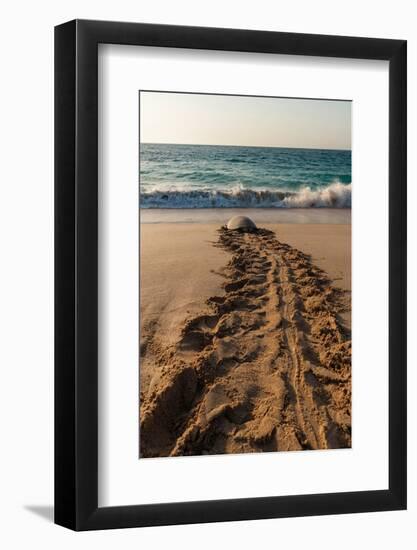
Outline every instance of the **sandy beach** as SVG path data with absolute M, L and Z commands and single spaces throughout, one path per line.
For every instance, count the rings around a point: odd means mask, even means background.
M 140 457 L 336 448 L 350 447 L 350 394 L 351 388 L 350 357 L 351 228 L 349 211 L 324 210 L 281 212 L 245 212 L 258 223 L 259 231 L 252 234 L 219 230 L 231 213 L 217 211 L 190 212 L 175 211 L 141 216 L 140 369 Z

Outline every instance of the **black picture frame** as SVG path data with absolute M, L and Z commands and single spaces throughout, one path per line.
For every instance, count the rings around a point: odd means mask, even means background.
M 406 509 L 406 41 L 214 28 L 206 28 L 79 20 L 74 20 L 55 27 L 55 523 L 76 530 L 86 530 L 272 518 Z M 98 507 L 98 313 L 98 44 L 116 44 L 362 59 L 389 60 L 389 475 L 389 489 L 328 494 L 317 494 L 111 507 Z

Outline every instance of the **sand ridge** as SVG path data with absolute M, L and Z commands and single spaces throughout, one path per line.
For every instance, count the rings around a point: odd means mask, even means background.
M 312 264 L 309 256 L 286 244 L 279 242 L 272 231 L 261 229 L 251 233 L 241 233 L 220 228 L 216 245 L 231 254 L 231 260 L 224 269 L 224 295 L 208 298 L 206 310 L 184 322 L 179 340 L 174 344 L 164 347 L 154 341 L 149 342 L 156 369 L 147 391 L 141 393 L 140 414 L 140 457 L 338 448 L 351 446 L 351 348 L 350 333 L 339 316 L 349 307 L 350 294 L 334 287 L 326 273 Z

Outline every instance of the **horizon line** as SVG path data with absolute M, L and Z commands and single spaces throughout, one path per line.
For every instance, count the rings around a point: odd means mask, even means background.
M 269 148 L 290 149 L 313 150 L 338 151 L 352 151 L 352 148 L 347 149 L 345 148 L 331 148 L 327 147 L 323 148 L 319 147 L 296 147 L 282 146 L 260 145 L 252 145 L 230 144 L 218 144 L 196 143 L 184 143 L 162 142 L 150 142 L 140 141 L 140 145 L 175 145 L 194 146 L 217 147 L 235 147 L 258 148 Z

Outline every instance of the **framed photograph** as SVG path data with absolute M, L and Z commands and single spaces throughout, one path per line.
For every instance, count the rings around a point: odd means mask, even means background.
M 86 530 L 406 509 L 406 41 L 396 40 L 77 20 L 55 27 L 55 523 L 76 530 Z

